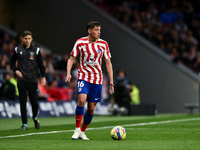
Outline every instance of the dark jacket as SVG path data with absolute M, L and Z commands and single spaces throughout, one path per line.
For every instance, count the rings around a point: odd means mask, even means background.
M 15 87 L 12 83 L 8 82 L 4 83 L 0 88 L 0 100 L 16 100 L 17 98 L 17 97 L 15 93 Z
M 22 80 L 33 81 L 37 81 L 38 73 L 38 67 L 40 70 L 41 76 L 44 77 L 45 75 L 45 66 L 44 68 L 42 57 L 40 52 L 40 48 L 32 46 L 32 44 L 30 48 L 26 48 L 23 44 L 22 46 L 15 47 L 14 53 L 11 58 L 11 66 L 14 72 L 17 70 L 18 70 L 22 73 L 23 77 Z M 18 67 L 16 67 L 16 62 L 18 59 Z

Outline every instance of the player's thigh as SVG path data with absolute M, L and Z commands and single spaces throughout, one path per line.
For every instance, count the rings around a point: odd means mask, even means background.
M 97 102 L 101 102 L 102 87 L 102 85 L 94 84 L 93 84 L 89 94 L 88 95 L 88 102 L 92 102 L 96 103 Z
M 91 84 L 86 81 L 82 80 L 78 80 L 77 83 L 77 87 L 78 101 L 78 105 L 80 106 L 84 106 L 87 98 L 88 93 L 89 93 L 91 88 Z
M 77 82 L 77 91 L 78 95 L 81 94 L 86 94 L 86 95 L 90 92 L 91 86 L 91 84 L 86 81 L 82 80 L 79 79 Z

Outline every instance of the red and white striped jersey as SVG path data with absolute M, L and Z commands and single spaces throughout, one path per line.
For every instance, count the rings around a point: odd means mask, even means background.
M 78 39 L 75 44 L 71 53 L 72 56 L 77 57 L 79 53 L 80 61 L 80 65 L 78 71 L 78 79 L 81 79 L 86 81 L 90 83 L 97 84 L 102 84 L 103 77 L 102 72 L 102 68 L 101 66 L 102 62 L 102 58 L 107 59 L 111 58 L 111 56 L 109 48 L 107 42 L 101 39 L 98 39 L 98 41 L 94 43 L 92 43 L 88 41 L 88 37 L 85 37 Z

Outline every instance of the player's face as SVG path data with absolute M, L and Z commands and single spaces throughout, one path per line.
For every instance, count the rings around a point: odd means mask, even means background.
M 90 30 L 88 31 L 90 36 L 92 36 L 90 37 L 96 40 L 100 38 L 101 31 L 101 27 L 100 26 L 96 26 L 92 29 L 88 29 Z
M 29 48 L 33 39 L 31 35 L 27 35 L 23 37 L 23 42 L 25 46 Z

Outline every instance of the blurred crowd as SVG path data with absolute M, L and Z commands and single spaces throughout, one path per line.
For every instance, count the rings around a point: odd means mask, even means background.
M 198 74 L 200 73 L 200 42 L 199 44 L 200 36 L 200 0 L 88 0 L 93 3 L 114 17 L 127 27 L 133 30 L 160 48 L 160 50 L 164 52 L 172 57 L 173 62 L 183 64 L 189 68 L 193 71 Z
M 44 49 L 45 48 L 41 48 L 41 53 L 43 58 L 43 62 L 46 69 L 46 75 L 47 83 L 48 83 L 45 87 L 41 86 L 41 78 L 39 74 L 38 77 L 38 96 L 39 100 L 46 100 L 50 102 L 57 101 L 64 101 L 77 100 L 76 86 L 78 69 L 79 65 L 79 61 L 75 59 L 74 64 L 72 70 L 72 79 L 70 84 L 66 84 L 65 82 L 66 72 L 66 67 L 69 56 L 69 54 L 60 55 Z M 20 34 L 16 37 L 14 37 L 10 35 L 4 31 L 0 30 L 0 100 L 16 100 L 18 99 L 18 95 L 17 82 L 18 78 L 17 77 L 13 72 L 10 65 L 10 59 L 13 53 L 15 47 L 20 45 L 24 43 L 22 41 L 22 37 Z M 104 77 L 102 93 L 103 100 L 108 99 L 108 95 L 107 91 L 108 82 L 106 77 Z M 32 43 L 35 45 L 37 44 Z
M 125 0 L 88 0 L 90 1 L 117 19 L 124 25 L 142 36 L 160 48 L 160 50 L 171 56 L 173 61 L 174 62 L 183 64 L 199 75 L 200 71 L 200 42 L 199 44 L 200 36 L 200 0 Z M 77 100 L 76 89 L 77 73 L 79 65 L 79 60 L 75 61 L 73 66 L 72 73 L 73 78 L 71 84 L 67 85 L 65 82 L 66 70 L 66 66 L 69 54 L 62 55 L 48 51 L 42 48 L 41 52 L 46 70 L 47 75 L 46 76 L 48 84 L 45 88 L 40 85 L 40 77 L 38 77 L 39 99 L 50 101 L 58 101 L 63 100 L 67 101 L 72 99 Z M 22 44 L 20 33 L 17 37 L 13 37 L 4 31 L 0 31 L 0 99 L 17 99 L 18 94 L 16 86 L 17 78 L 11 70 L 10 63 L 10 59 L 13 53 L 14 47 Z M 106 76 L 103 81 L 102 98 L 104 99 L 108 99 L 108 81 Z M 14 90 L 15 96 L 9 92 Z M 14 89 L 12 85 L 16 87 Z

